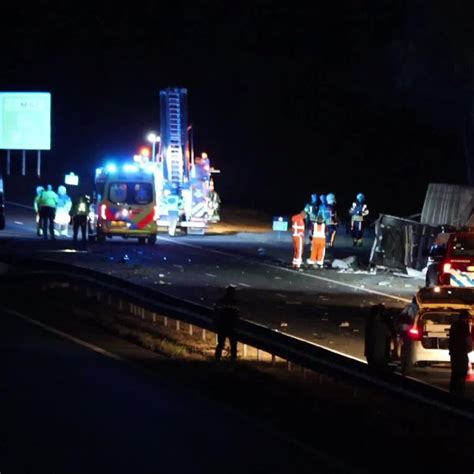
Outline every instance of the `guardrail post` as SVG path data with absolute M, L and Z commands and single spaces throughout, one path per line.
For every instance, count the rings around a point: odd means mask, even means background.
M 134 306 L 131 302 L 129 305 L 129 311 L 133 316 L 134 312 Z
M 202 330 L 202 340 L 205 341 L 206 341 L 206 330 L 204 327 Z
M 156 323 L 156 313 L 154 312 L 152 312 L 152 319 L 153 323 Z
M 189 324 L 189 335 L 193 336 L 191 335 L 193 335 L 193 328 L 192 324 Z
M 164 326 L 167 327 L 168 325 L 168 320 L 167 316 L 164 316 Z
M 141 319 L 144 320 L 145 318 L 145 310 L 144 308 L 140 308 L 141 315 Z
M 178 320 L 176 320 L 176 331 L 179 331 L 180 329 L 180 321 Z
M 260 351 L 257 347 L 256 352 L 256 360 L 259 361 L 260 359 Z
M 291 361 L 287 361 L 287 367 L 288 371 L 291 371 L 292 369 L 292 365 Z
M 275 366 L 276 364 L 276 358 L 274 354 L 272 354 L 271 357 L 271 362 L 272 366 Z
M 244 344 L 243 347 L 243 353 L 244 357 L 247 357 L 248 349 L 248 348 L 247 344 Z

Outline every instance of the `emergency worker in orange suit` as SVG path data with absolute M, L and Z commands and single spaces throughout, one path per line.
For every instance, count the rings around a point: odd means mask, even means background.
M 313 224 L 312 237 L 311 254 L 309 259 L 307 259 L 307 263 L 311 265 L 316 265 L 320 268 L 323 268 L 326 246 L 326 225 L 322 215 L 318 215 L 316 222 Z
M 302 256 L 304 245 L 305 226 L 306 212 L 302 211 L 291 218 L 292 226 L 292 233 L 294 252 L 292 264 L 293 268 L 298 269 L 301 267 L 302 261 Z

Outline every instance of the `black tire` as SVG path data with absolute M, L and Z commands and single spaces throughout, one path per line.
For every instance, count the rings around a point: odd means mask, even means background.
M 97 236 L 97 242 L 101 243 L 101 244 L 105 242 L 106 239 L 104 234 L 102 233 L 98 233 Z
M 140 237 L 138 238 L 138 242 L 140 245 L 144 245 L 146 242 L 146 238 L 144 237 Z
M 155 235 L 151 235 L 153 236 L 148 237 L 147 241 L 148 245 L 152 245 L 151 246 L 155 245 L 157 240 L 157 236 Z
M 411 355 L 405 344 L 403 344 L 401 350 L 400 362 L 401 364 L 401 372 L 403 376 L 408 376 L 412 374 L 413 373 L 414 365 Z

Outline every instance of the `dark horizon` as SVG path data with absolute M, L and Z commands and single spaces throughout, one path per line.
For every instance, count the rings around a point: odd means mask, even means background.
M 171 86 L 186 87 L 189 95 L 189 116 L 194 128 L 195 153 L 208 152 L 212 165 L 223 172 L 215 180 L 224 205 L 251 207 L 279 215 L 299 211 L 312 193 L 335 192 L 342 215 L 358 192 L 364 192 L 373 216 L 379 212 L 404 216 L 420 212 L 428 182 L 469 183 L 466 155 L 470 155 L 473 52 L 469 22 L 472 5 L 458 1 L 446 8 L 437 2 L 380 0 L 354 7 L 351 2 L 307 8 L 273 7 L 262 1 L 247 7 L 234 8 L 214 2 L 202 2 L 191 7 L 178 4 L 163 6 L 150 1 L 141 6 L 102 5 L 74 10 L 67 6 L 51 7 L 50 3 L 39 1 L 33 7 L 7 6 L 0 22 L 3 51 L 3 67 L 0 91 L 46 91 L 52 94 L 52 151 L 43 153 L 43 177 L 55 186 L 67 171 L 79 173 L 83 181 L 92 180 L 95 168 L 109 157 L 131 155 L 144 143 L 147 131 L 159 129 L 159 90 Z M 0 151 L 0 166 L 4 173 L 6 151 Z M 28 152 L 32 163 L 36 153 Z M 17 162 L 14 167 L 18 176 L 20 168 Z M 29 189 L 27 199 L 35 193 Z

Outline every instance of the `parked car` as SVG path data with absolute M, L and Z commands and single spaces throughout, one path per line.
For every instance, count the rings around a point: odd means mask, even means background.
M 450 364 L 449 347 L 449 332 L 451 323 L 457 318 L 460 310 L 465 308 L 474 315 L 474 290 L 469 288 L 446 287 L 423 288 L 418 291 L 416 297 L 418 309 L 412 325 L 403 337 L 400 357 L 402 374 L 409 375 L 415 366 L 427 366 L 437 364 Z M 470 362 L 474 364 L 474 352 L 469 354 Z

